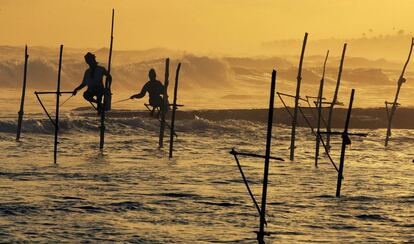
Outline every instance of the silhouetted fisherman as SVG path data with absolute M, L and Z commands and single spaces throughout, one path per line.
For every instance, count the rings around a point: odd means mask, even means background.
M 154 69 L 150 69 L 149 73 L 148 74 L 149 80 L 142 88 L 140 93 L 131 96 L 130 99 L 138 99 L 143 98 L 146 94 L 148 91 L 149 95 L 149 105 L 153 107 L 152 108 L 150 115 L 153 116 L 156 109 L 158 108 L 158 112 L 157 117 L 162 109 L 166 107 L 167 107 L 168 110 L 168 106 L 162 106 L 163 102 L 164 85 L 160 82 L 161 81 L 156 80 L 156 73 Z
M 103 76 L 108 76 L 110 84 L 112 79 L 112 78 L 105 68 L 101 66 L 97 63 L 95 55 L 89 52 L 84 56 L 86 63 L 90 66 L 85 72 L 82 83 L 74 89 L 73 94 L 75 96 L 79 90 L 87 86 L 87 90 L 83 93 L 83 97 L 89 102 L 98 104 L 96 108 L 99 115 L 102 108 L 102 100 L 104 93 Z

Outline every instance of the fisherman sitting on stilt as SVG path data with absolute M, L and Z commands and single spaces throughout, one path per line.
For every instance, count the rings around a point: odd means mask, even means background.
M 162 106 L 163 102 L 163 98 L 164 88 L 163 84 L 160 81 L 156 80 L 156 73 L 154 69 L 150 69 L 148 76 L 150 80 L 143 86 L 140 93 L 131 96 L 130 99 L 135 99 L 135 98 L 139 99 L 144 97 L 148 91 L 149 95 L 149 105 L 153 107 L 151 111 L 150 116 L 154 116 L 154 113 L 157 108 L 158 112 L 156 117 L 159 117 L 160 111 L 163 108 L 167 107 L 168 110 L 168 106 Z
M 93 105 L 93 103 L 98 104 L 96 108 L 99 115 L 102 107 L 102 100 L 104 93 L 105 88 L 103 84 L 103 75 L 108 76 L 110 85 L 112 78 L 105 68 L 99 65 L 96 60 L 95 55 L 89 52 L 84 56 L 86 63 L 90 66 L 85 72 L 82 83 L 78 87 L 74 89 L 73 94 L 75 96 L 79 90 L 87 86 L 87 90 L 84 92 L 83 97 L 89 102 Z

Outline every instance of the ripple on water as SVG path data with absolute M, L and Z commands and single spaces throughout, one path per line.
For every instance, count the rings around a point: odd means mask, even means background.
M 35 214 L 40 212 L 40 208 L 36 205 L 30 204 L 23 202 L 6 202 L 4 203 L 0 203 L 0 211 L 1 215 L 6 216 L 15 215 L 13 216 L 22 215 L 28 215 Z

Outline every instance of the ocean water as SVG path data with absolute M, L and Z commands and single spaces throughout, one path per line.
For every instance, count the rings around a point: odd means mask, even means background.
M 239 120 L 210 121 L 203 118 L 178 120 L 174 159 L 168 159 L 168 141 L 165 149 L 158 149 L 158 121 L 145 116 L 108 117 L 105 150 L 99 151 L 98 117 L 87 116 L 82 112 L 66 110 L 62 114 L 58 164 L 53 165 L 53 128 L 42 113 L 26 114 L 24 123 L 21 143 L 15 141 L 16 116 L 10 112 L 2 113 L 0 122 L 0 242 L 81 242 L 172 243 L 254 243 L 259 220 L 258 214 L 249 197 L 230 151 L 233 147 L 240 151 L 264 154 L 266 124 Z M 395 130 L 388 150 L 383 147 L 385 129 L 352 131 L 369 133 L 368 138 L 352 138 L 352 145 L 347 148 L 341 199 L 335 197 L 337 172 L 322 153 L 318 169 L 314 167 L 314 138 L 307 128 L 299 128 L 295 161 L 289 161 L 290 127 L 275 124 L 273 131 L 272 155 L 284 158 L 284 162 L 272 161 L 270 167 L 266 230 L 272 234 L 265 239 L 269 243 L 329 242 L 336 243 L 360 242 L 414 243 L 414 169 L 413 130 Z M 244 171 L 259 202 L 263 172 L 263 160 L 239 157 Z M 341 138 L 333 138 L 332 156 L 338 163 Z

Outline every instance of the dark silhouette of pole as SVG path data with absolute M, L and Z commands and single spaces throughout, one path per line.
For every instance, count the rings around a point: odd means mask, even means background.
M 270 94 L 269 104 L 268 119 L 267 136 L 266 145 L 265 157 L 264 170 L 263 183 L 262 196 L 260 216 L 260 220 L 259 231 L 257 234 L 257 239 L 260 244 L 264 243 L 264 235 L 266 234 L 264 230 L 265 226 L 266 218 L 265 219 L 266 211 L 267 191 L 268 181 L 269 167 L 271 147 L 272 132 L 273 120 L 274 104 L 274 100 L 276 84 L 276 71 L 273 69 L 272 76 Z M 305 41 L 306 39 L 307 33 L 305 36 Z
M 259 216 L 261 215 L 261 211 L 259 206 L 252 191 L 251 190 L 246 177 L 244 173 L 241 165 L 237 156 L 240 154 L 233 149 L 231 149 L 233 150 L 229 153 L 233 155 L 237 165 L 242 177 L 243 181 L 250 196 L 259 214 Z M 261 156 L 264 158 L 266 157 Z M 247 156 L 249 156 L 248 154 Z
M 150 108 L 150 104 L 144 104 L 146 108 L 150 113 L 153 110 Z M 169 125 L 168 121 L 165 121 L 165 126 L 169 129 L 171 130 L 171 126 Z M 175 130 L 173 134 L 173 135 L 178 138 L 178 136 L 175 132 Z M 184 105 L 178 105 L 177 103 L 176 107 L 179 108 L 177 107 L 181 107 Z M 160 111 L 159 108 L 156 108 L 156 111 Z M 160 123 L 161 121 L 161 119 L 159 118 L 157 118 Z
M 159 148 L 162 148 L 163 146 L 164 134 L 165 130 L 165 126 L 166 122 L 165 119 L 167 111 L 169 106 L 168 101 L 168 95 L 169 75 L 169 58 L 166 59 L 165 76 L 164 86 L 163 99 L 163 103 L 161 107 L 161 112 L 160 126 L 159 141 Z
M 398 83 L 396 94 L 394 100 L 392 104 L 391 111 L 389 111 L 388 106 L 389 103 L 386 102 L 385 104 L 387 112 L 388 117 L 387 115 L 388 121 L 387 130 L 385 142 L 385 146 L 387 147 L 391 134 L 391 130 L 393 117 L 395 113 L 398 103 L 397 103 L 401 87 L 404 82 L 405 84 L 405 80 L 404 76 L 406 68 L 410 60 L 413 48 L 414 42 L 414 38 L 412 38 L 409 54 L 407 59 L 404 65 L 403 69 L 399 78 Z
M 354 97 L 355 90 L 353 89 L 352 89 L 347 116 L 344 129 L 342 136 L 342 146 L 341 151 L 339 168 L 338 175 L 337 184 L 336 197 L 340 197 L 341 187 L 343 177 L 343 173 L 345 156 L 346 146 L 350 144 L 351 144 L 351 142 L 348 134 L 348 130 L 351 116 L 352 108 Z
M 111 65 L 112 54 L 113 44 L 113 40 L 114 18 L 114 9 L 112 9 L 111 33 L 110 40 L 110 44 L 109 55 L 107 73 L 105 83 L 104 91 L 103 104 L 100 106 L 101 108 L 100 135 L 100 147 L 101 151 L 104 147 L 105 137 L 105 112 L 107 108 L 110 109 L 110 105 L 109 96 L 111 96 L 111 89 L 110 91 L 111 85 L 111 79 L 110 75 Z
M 23 78 L 22 93 L 21 100 L 20 109 L 18 113 L 18 119 L 17 130 L 16 141 L 18 141 L 20 140 L 21 130 L 23 120 L 24 110 L 25 99 L 26 87 L 27 75 L 27 71 L 28 57 L 29 59 L 27 44 L 25 47 L 25 54 L 24 71 Z
M 339 69 L 336 86 L 334 93 L 332 102 L 329 109 L 328 120 L 327 128 L 327 132 L 331 132 L 331 128 L 333 112 L 334 107 L 337 103 L 337 99 L 340 86 L 341 79 L 343 67 L 344 60 L 347 46 L 346 42 L 343 47 L 343 49 L 340 64 Z M 326 143 L 328 150 L 330 149 L 330 134 L 327 134 Z
M 173 156 L 173 150 L 175 127 L 175 121 L 177 106 L 177 98 L 178 88 L 179 74 L 181 66 L 181 63 L 179 63 L 176 70 L 175 82 L 174 89 L 174 93 L 173 104 L 171 122 L 170 133 L 169 158 L 172 158 Z
M 317 100 L 317 107 L 318 111 L 317 120 L 317 129 L 316 138 L 315 157 L 315 167 L 319 166 L 318 165 L 319 151 L 321 138 L 320 131 L 321 124 L 322 118 L 322 106 L 323 94 L 324 82 L 326 67 L 327 60 L 329 55 L 329 51 L 328 49 L 324 62 L 322 76 L 320 83 L 318 95 Z
M 58 163 L 57 162 L 58 144 L 59 120 L 59 113 L 60 99 L 61 93 L 60 89 L 61 79 L 61 71 L 62 61 L 63 45 L 61 45 L 60 48 L 59 62 L 58 73 L 57 87 L 56 94 L 56 103 L 55 122 L 55 130 L 54 149 L 54 164 Z
M 308 33 L 305 33 L 302 48 L 299 64 L 297 79 L 297 83 L 295 101 L 295 105 L 292 122 L 291 142 L 290 149 L 290 160 L 294 160 L 295 146 L 296 126 L 297 122 L 298 110 L 300 94 L 300 90 L 302 77 L 301 78 L 302 72 L 302 68 L 304 55 L 307 41 Z

